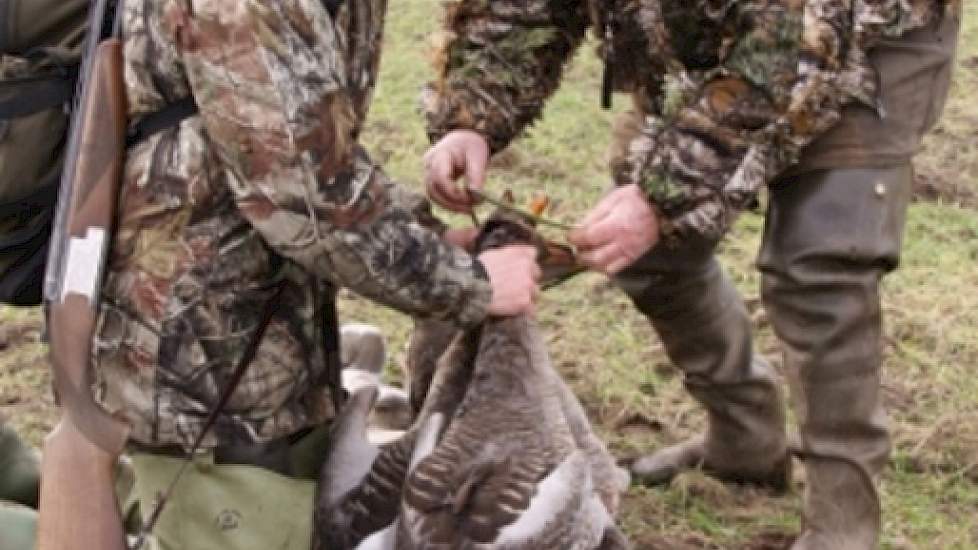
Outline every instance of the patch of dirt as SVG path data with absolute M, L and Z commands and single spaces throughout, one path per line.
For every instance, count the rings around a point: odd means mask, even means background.
M 959 180 L 953 179 L 949 175 L 940 173 L 918 173 L 914 179 L 913 190 L 913 201 L 932 202 L 940 202 L 946 204 L 956 205 L 961 207 L 978 209 L 978 193 Z

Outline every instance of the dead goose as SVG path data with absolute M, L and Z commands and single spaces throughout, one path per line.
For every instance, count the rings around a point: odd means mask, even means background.
M 372 400 L 370 393 L 357 393 L 335 422 L 333 444 L 322 473 L 316 516 L 315 549 L 403 550 L 424 549 L 574 550 L 627 548 L 627 542 L 612 522 L 623 480 L 610 455 L 593 433 L 577 401 L 549 363 L 540 332 L 531 318 L 490 319 L 484 327 L 459 335 L 434 369 L 433 354 L 421 355 L 424 372 L 434 372 L 430 391 L 425 383 L 416 384 L 422 391 L 411 396 L 428 394 L 415 424 L 403 439 L 379 449 L 368 442 L 364 434 Z M 484 247 L 498 242 L 512 242 L 513 234 L 528 242 L 532 232 L 522 224 L 496 220 L 482 240 Z M 421 324 L 429 330 L 412 338 L 413 346 L 437 341 L 441 350 L 449 339 L 444 333 L 453 329 L 445 325 Z
M 446 426 L 429 418 L 416 443 L 410 473 L 405 482 L 396 541 L 397 550 L 464 550 L 581 550 L 623 548 L 627 544 L 612 519 L 624 480 L 610 455 L 593 434 L 578 404 L 550 363 L 543 337 L 533 318 L 522 316 L 486 320 L 483 326 L 455 340 L 448 354 L 465 358 L 474 356 L 471 378 L 462 400 Z M 485 229 L 480 246 L 489 247 L 510 242 L 532 242 L 533 232 L 523 224 L 498 214 Z
M 419 412 L 424 402 L 435 371 L 436 364 L 457 336 L 457 329 L 450 323 L 433 319 L 415 319 L 414 327 L 407 345 L 406 359 L 403 365 L 410 403 L 415 413 Z M 488 224 L 497 224 L 502 219 L 507 219 L 523 228 L 516 240 L 528 242 L 537 246 L 541 251 L 540 262 L 543 274 L 540 283 L 543 288 L 554 286 L 582 272 L 584 268 L 578 263 L 572 249 L 567 246 L 541 238 L 530 226 L 524 225 L 517 214 L 498 212 Z M 539 216 L 549 205 L 549 198 L 544 195 L 535 197 L 531 204 L 530 215 Z M 513 201 L 512 194 L 507 191 L 503 198 L 511 204 Z M 484 236 L 482 246 L 491 245 Z M 577 401 L 570 393 L 571 400 Z M 499 241 L 499 236 L 493 238 Z
M 605 539 L 620 541 L 610 510 L 595 487 L 595 464 L 601 464 L 587 447 L 581 448 L 575 436 L 575 427 L 568 421 L 561 382 L 550 365 L 534 322 L 526 317 L 488 321 L 482 332 L 473 377 L 463 400 L 437 444 L 426 449 L 422 441 L 443 427 L 432 421 L 416 445 L 414 462 L 418 462 L 406 480 L 396 542 L 399 550 L 429 549 L 570 550 L 599 548 Z M 603 468 L 615 470 L 608 456 Z
M 460 346 L 439 361 L 445 367 L 438 369 L 418 419 L 407 433 L 396 441 L 380 446 L 369 441 L 367 434 L 371 409 L 377 397 L 377 388 L 366 386 L 356 391 L 334 421 L 330 436 L 331 444 L 324 461 L 317 490 L 313 540 L 313 550 L 392 550 L 396 548 L 394 537 L 404 481 L 411 465 L 416 463 L 415 450 L 433 447 L 441 433 L 441 429 L 454 414 L 456 408 L 462 401 L 471 377 L 472 358 L 462 356 L 474 347 Z

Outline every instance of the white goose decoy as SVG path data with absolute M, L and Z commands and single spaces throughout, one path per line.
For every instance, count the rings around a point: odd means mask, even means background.
M 396 541 L 397 550 L 581 550 L 627 548 L 627 543 L 612 519 L 627 481 L 604 446 L 592 432 L 579 404 L 552 366 L 540 331 L 532 317 L 522 316 L 487 320 L 482 327 L 456 339 L 439 368 L 453 368 L 460 372 L 472 371 L 462 400 L 450 418 L 422 414 L 409 474 L 405 481 Z M 532 230 L 520 223 L 497 216 L 480 243 L 484 246 L 516 241 L 531 242 Z M 453 358 L 472 362 L 464 367 L 451 365 Z
M 385 338 L 380 330 L 375 326 L 357 323 L 349 323 L 341 327 L 341 360 L 343 367 L 341 374 L 343 387 L 351 394 L 364 387 L 374 387 L 378 389 L 378 395 L 370 414 L 368 438 L 377 443 L 388 443 L 401 436 L 411 424 L 414 417 L 406 392 L 400 388 L 383 383 L 382 374 L 387 355 Z

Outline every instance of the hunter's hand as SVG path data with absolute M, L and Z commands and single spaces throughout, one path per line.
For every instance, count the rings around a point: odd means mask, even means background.
M 467 185 L 479 190 L 484 187 L 489 156 L 489 147 L 484 137 L 475 131 L 467 130 L 452 130 L 428 150 L 424 158 L 427 192 L 430 199 L 448 210 L 464 213 L 470 212 L 473 204 L 472 198 L 466 190 L 465 186 L 460 186 L 455 182 L 463 176 Z
M 659 224 L 655 211 L 639 187 L 635 184 L 617 188 L 604 197 L 588 214 L 578 227 L 569 233 L 568 238 L 571 244 L 577 247 L 582 263 L 593 269 L 612 275 L 616 274 L 633 263 L 655 245 L 659 239 Z
M 513 245 L 481 253 L 479 259 L 487 271 L 492 289 L 492 298 L 488 310 L 489 314 L 495 316 L 510 316 L 525 313 L 533 313 L 535 301 L 539 293 L 538 282 L 541 276 L 541 270 L 536 262 L 537 248 L 524 245 Z

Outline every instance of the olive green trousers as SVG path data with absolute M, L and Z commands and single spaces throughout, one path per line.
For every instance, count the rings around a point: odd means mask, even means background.
M 176 486 L 144 550 L 306 550 L 310 549 L 316 480 L 328 442 L 329 426 L 320 426 L 291 444 L 272 461 L 278 471 L 288 471 L 288 476 L 263 467 L 238 464 L 216 464 L 211 453 L 201 454 L 190 464 Z M 185 461 L 181 458 L 134 451 L 132 461 L 135 478 L 135 494 L 143 517 L 149 516 L 155 507 L 158 495 L 165 491 Z
M 257 466 L 230 464 L 215 464 L 210 456 L 205 455 L 190 464 L 177 485 L 149 539 L 148 550 L 309 550 L 311 536 L 315 483 L 313 479 L 288 477 Z M 158 497 L 176 476 L 184 461 L 175 457 L 136 453 L 132 458 L 136 479 L 135 488 L 141 511 L 147 515 L 154 509 Z

